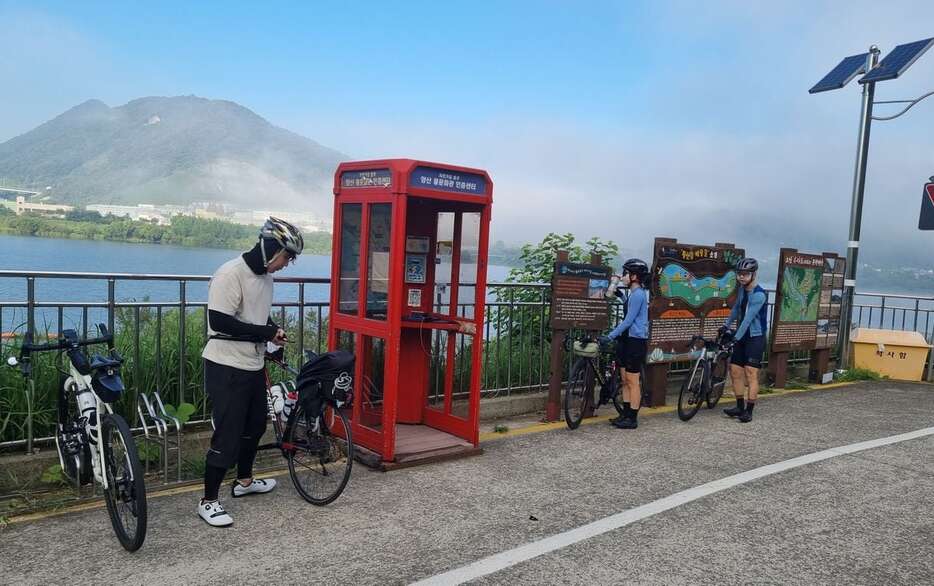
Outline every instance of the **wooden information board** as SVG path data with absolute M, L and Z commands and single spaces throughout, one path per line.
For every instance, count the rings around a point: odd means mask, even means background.
M 609 267 L 590 264 L 576 263 L 559 260 L 556 264 L 552 282 L 551 328 L 564 330 L 571 329 L 595 330 L 602 331 L 609 327 L 609 305 L 605 293 L 609 284 L 611 271 Z
M 690 358 L 689 343 L 693 335 L 701 335 L 712 340 L 716 337 L 718 328 L 725 323 L 737 293 L 737 284 L 734 265 L 746 252 L 729 243 L 718 243 L 712 246 L 681 244 L 674 239 L 656 237 L 655 242 L 649 311 L 650 331 L 647 362 L 653 364 L 666 363 Z

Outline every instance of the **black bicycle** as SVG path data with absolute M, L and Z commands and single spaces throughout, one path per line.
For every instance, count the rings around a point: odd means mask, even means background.
M 596 339 L 585 336 L 573 340 L 571 347 L 576 358 L 572 364 L 564 395 L 564 413 L 567 426 L 571 429 L 577 429 L 584 417 L 591 416 L 600 407 L 611 402 L 619 415 L 623 415 L 623 407 L 620 392 L 619 368 L 612 343 L 601 346 Z M 642 403 L 648 407 L 650 403 L 645 383 L 645 369 L 643 365 L 640 375 L 640 391 Z M 599 394 L 595 397 L 594 391 L 599 386 Z M 566 350 L 571 339 L 565 341 Z
M 697 412 L 705 401 L 708 409 L 714 408 L 722 396 L 726 382 L 732 348 L 732 339 L 729 335 L 719 334 L 715 340 L 709 340 L 697 335 L 693 336 L 690 342 L 690 347 L 699 353 L 680 389 L 677 411 L 681 421 L 689 421 Z M 703 346 L 698 348 L 699 341 Z
M 276 437 L 276 442 L 262 445 L 257 449 L 279 449 L 286 460 L 291 478 L 298 493 L 309 503 L 320 506 L 327 505 L 339 497 L 349 481 L 354 455 L 350 423 L 345 412 L 353 403 L 352 375 L 354 368 L 354 355 L 347 352 L 337 351 L 319 355 L 306 351 L 306 362 L 299 372 L 285 363 L 281 347 L 276 353 L 266 353 L 265 360 L 288 372 L 293 379 L 273 384 L 267 367 L 266 374 L 268 405 Z
M 143 470 L 137 452 L 137 447 L 128 424 L 122 416 L 113 412 L 112 405 L 126 392 L 119 373 L 123 360 L 114 348 L 114 338 L 102 323 L 99 327 L 102 337 L 80 340 L 75 330 L 63 330 L 57 343 L 32 344 L 32 333 L 28 332 L 21 348 L 19 360 L 13 357 L 7 361 L 10 366 L 18 367 L 27 384 L 32 385 L 32 353 L 49 351 L 64 351 L 69 359 L 69 368 L 58 396 L 58 408 L 55 441 L 63 474 L 78 487 L 95 482 L 101 485 L 112 526 L 121 545 L 132 553 L 140 548 L 145 538 L 147 527 L 147 504 Z M 87 357 L 82 348 L 98 344 L 106 344 L 109 352 L 107 356 L 97 355 Z

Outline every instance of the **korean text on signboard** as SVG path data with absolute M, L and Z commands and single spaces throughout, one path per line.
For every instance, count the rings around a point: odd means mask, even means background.
M 410 186 L 456 193 L 479 195 L 485 195 L 487 188 L 486 178 L 482 175 L 450 170 L 419 166 L 410 174 Z
M 603 330 L 607 328 L 609 323 L 609 306 L 605 294 L 606 290 L 609 285 L 610 273 L 609 267 L 588 264 L 560 261 L 556 263 L 552 283 L 551 328 L 556 329 L 570 329 Z
M 391 173 L 389 169 L 374 169 L 372 170 L 346 171 L 341 174 L 341 186 L 345 188 L 385 187 L 391 185 Z
M 696 334 L 712 340 L 729 315 L 731 306 L 735 299 L 737 282 L 734 267 L 736 261 L 744 256 L 744 250 L 736 248 L 731 244 L 719 244 L 711 246 L 680 244 L 674 239 L 656 238 L 655 242 L 649 311 L 650 331 L 647 362 L 664 363 L 691 357 L 690 339 Z
M 821 280 L 820 300 L 816 325 L 815 348 L 819 349 L 830 348 L 836 345 L 840 329 L 846 259 L 832 253 L 823 254 L 824 264 Z

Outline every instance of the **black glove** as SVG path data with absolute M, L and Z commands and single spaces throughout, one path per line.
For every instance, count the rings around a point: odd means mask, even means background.
M 609 336 L 603 335 L 598 339 L 598 343 L 602 346 L 606 346 L 610 344 L 613 340 Z

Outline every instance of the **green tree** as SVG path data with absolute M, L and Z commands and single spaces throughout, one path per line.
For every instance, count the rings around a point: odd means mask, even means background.
M 508 346 L 508 350 L 496 348 L 492 351 L 512 352 L 516 361 L 533 354 L 534 348 L 549 344 L 551 339 L 547 311 L 541 311 L 540 304 L 549 300 L 551 295 L 550 287 L 509 287 L 497 290 L 495 296 L 497 301 L 509 305 L 487 308 L 487 321 L 497 325 L 498 335 L 492 344 Z M 562 234 L 549 233 L 540 243 L 523 245 L 520 257 L 521 265 L 511 269 L 506 279 L 507 283 L 550 283 L 559 251 L 567 250 L 571 262 L 589 262 L 592 254 L 598 254 L 607 262 L 613 263 L 619 253 L 618 245 L 611 241 L 606 241 L 594 236 L 581 245 L 576 243 L 574 235 L 570 233 Z

